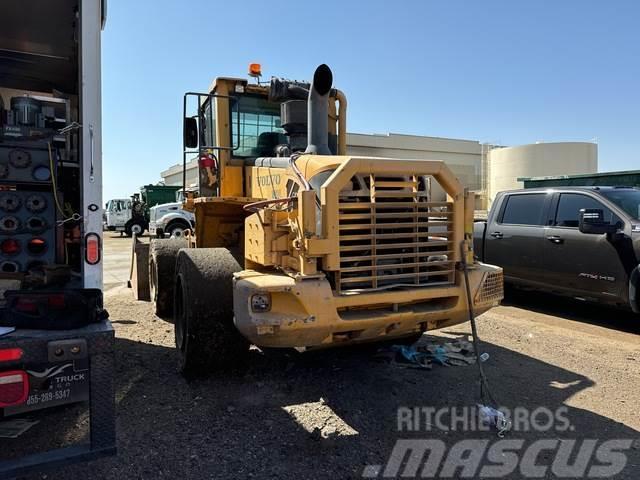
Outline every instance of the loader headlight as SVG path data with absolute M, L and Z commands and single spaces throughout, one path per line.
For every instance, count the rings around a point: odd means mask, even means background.
M 264 293 L 260 294 L 256 294 L 252 295 L 251 300 L 251 307 L 252 311 L 257 313 L 266 312 L 270 311 L 271 307 L 271 295 L 268 293 Z

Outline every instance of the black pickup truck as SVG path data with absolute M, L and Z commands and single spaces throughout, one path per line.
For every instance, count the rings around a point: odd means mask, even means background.
M 640 256 L 640 189 L 627 187 L 555 187 L 542 189 L 530 189 L 501 192 L 496 197 L 486 222 L 476 222 L 474 226 L 474 246 L 476 254 L 481 261 L 500 266 L 504 269 L 505 282 L 513 285 L 631 309 L 636 313 L 640 312 L 640 294 L 637 290 L 640 283 L 638 260 Z

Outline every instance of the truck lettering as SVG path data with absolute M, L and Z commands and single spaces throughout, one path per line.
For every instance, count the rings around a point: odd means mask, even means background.
M 58 383 L 68 383 L 73 382 L 84 381 L 86 377 L 85 378 L 85 373 L 76 373 L 76 374 L 57 377 L 56 379 Z

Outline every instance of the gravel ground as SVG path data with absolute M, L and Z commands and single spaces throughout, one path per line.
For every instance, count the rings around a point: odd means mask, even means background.
M 449 446 L 462 439 L 498 440 L 494 432 L 446 431 L 423 425 L 420 432 L 397 431 L 397 412 L 400 407 L 472 407 L 478 400 L 476 367 L 435 367 L 429 372 L 376 361 L 373 348 L 344 349 L 300 355 L 266 355 L 254 349 L 247 370 L 237 375 L 187 382 L 177 372 L 173 344 L 173 326 L 154 316 L 150 304 L 134 301 L 125 286 L 115 286 L 106 292 L 106 304 L 117 332 L 117 360 L 118 456 L 48 472 L 48 479 L 87 478 L 246 478 L 337 479 L 360 478 L 368 465 L 385 465 L 397 439 L 441 439 Z M 630 314 L 546 296 L 519 293 L 510 295 L 504 304 L 479 318 L 479 331 L 490 359 L 484 364 L 495 396 L 505 407 L 550 408 L 566 407 L 572 429 L 567 432 L 511 432 L 507 438 L 524 440 L 526 445 L 538 439 L 631 439 L 636 443 L 627 453 L 627 467 L 617 478 L 640 479 L 640 422 L 637 395 L 640 390 L 640 321 Z M 87 419 L 79 406 L 61 409 L 57 418 L 37 425 L 22 437 L 27 444 L 54 431 L 64 431 L 67 439 L 80 439 Z M 422 338 L 423 343 L 469 335 L 468 323 Z M 541 463 L 552 463 L 550 452 L 540 454 Z M 541 478 L 558 478 L 550 470 Z M 522 478 L 517 472 L 504 478 Z

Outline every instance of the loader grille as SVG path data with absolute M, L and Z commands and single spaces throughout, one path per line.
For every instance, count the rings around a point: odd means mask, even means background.
M 429 202 L 429 181 L 424 177 L 410 176 L 392 177 L 371 175 L 354 177 L 350 190 L 344 188 L 339 197 L 339 227 L 340 271 L 336 273 L 336 290 L 341 293 L 371 291 L 395 288 L 454 284 L 455 278 L 452 246 L 453 220 L 453 204 L 446 202 Z
M 503 276 L 502 272 L 491 272 L 486 274 L 474 298 L 474 304 L 480 305 L 498 302 L 503 299 L 504 295 L 503 282 Z

